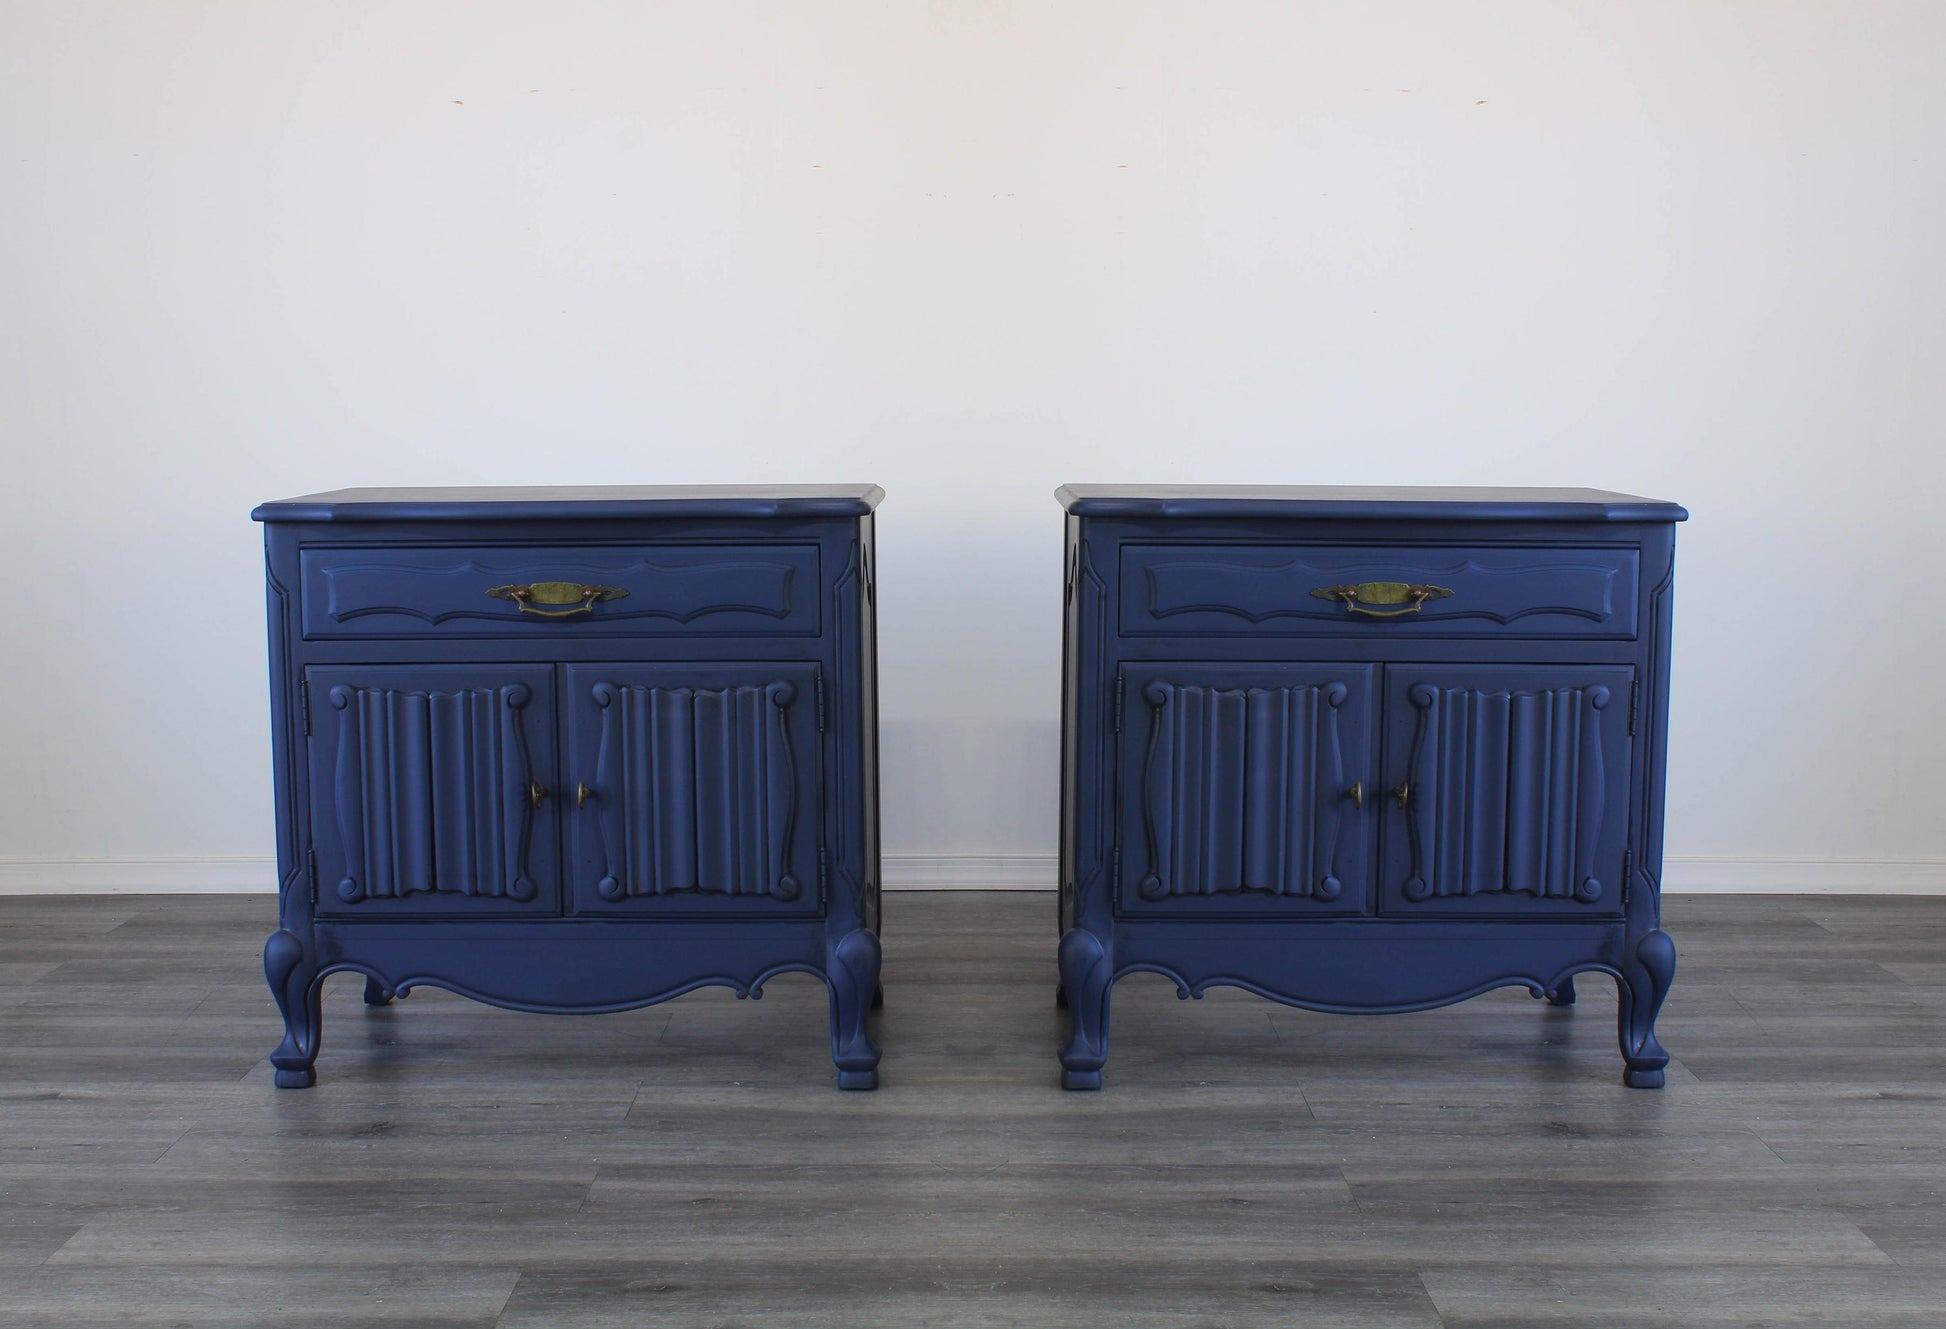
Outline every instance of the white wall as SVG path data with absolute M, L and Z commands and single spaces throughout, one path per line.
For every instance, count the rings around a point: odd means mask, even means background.
M 344 3 L 10 0 L 0 9 L 0 557 L 0 886 L 268 882 L 270 824 L 258 500 L 344 484 L 873 480 L 890 492 L 881 517 L 887 848 L 895 854 L 1048 855 L 1054 838 L 1060 521 L 1049 491 L 1064 480 L 1592 484 L 1683 501 L 1669 839 L 1678 883 L 1946 885 L 1940 422 L 1946 417 L 1945 5 L 1727 0 L 1717 3 L 868 2 Z M 940 871 L 1034 878 L 1044 858 L 936 863 Z

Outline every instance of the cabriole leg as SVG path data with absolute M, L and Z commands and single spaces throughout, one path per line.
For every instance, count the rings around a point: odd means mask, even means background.
M 1071 1036 L 1059 1054 L 1063 1069 L 1062 1083 L 1064 1090 L 1100 1089 L 1107 1044 L 1111 966 L 1108 954 L 1098 936 L 1081 929 L 1072 929 L 1063 935 L 1058 952 L 1063 991 L 1071 1018 Z
M 881 952 L 877 937 L 868 930 L 858 929 L 843 935 L 832 949 L 826 966 L 831 998 L 832 1057 L 838 1069 L 838 1084 L 841 1089 L 868 1090 L 877 1088 L 877 1066 L 882 1054 L 869 1035 L 866 1023 L 881 969 Z
M 366 1006 L 381 1007 L 390 1003 L 394 994 L 375 978 L 366 977 L 363 999 Z
M 1625 1084 L 1638 1088 L 1662 1088 L 1669 1056 L 1655 1037 L 1655 1022 L 1672 983 L 1676 965 L 1675 946 L 1667 934 L 1658 930 L 1647 933 L 1638 941 L 1623 968 L 1623 982 L 1619 983 L 1618 1024 L 1620 1047 L 1626 1063 Z
M 1575 1004 L 1577 995 L 1574 978 L 1571 976 L 1560 981 L 1553 992 L 1547 995 L 1548 1004 L 1558 1007 L 1569 1007 Z
M 285 1037 L 269 1058 L 275 1070 L 274 1082 L 279 1088 L 305 1088 L 315 1084 L 314 1064 L 319 1051 L 321 1032 L 321 988 L 316 965 L 298 935 L 282 929 L 267 939 L 264 955 L 266 977 L 286 1027 Z

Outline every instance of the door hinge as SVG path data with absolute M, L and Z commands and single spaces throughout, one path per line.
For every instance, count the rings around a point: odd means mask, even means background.
M 1621 879 L 1625 900 L 1630 890 L 1632 875 L 1632 849 L 1625 850 Z
M 1115 845 L 1111 853 L 1111 880 L 1119 891 L 1121 883 L 1121 873 L 1122 849 L 1120 845 Z
M 1633 680 L 1631 685 L 1628 730 L 1629 736 L 1634 736 L 1637 730 L 1639 713 L 1640 685 L 1639 680 Z
M 303 735 L 309 736 L 312 731 L 310 696 L 308 680 L 300 680 L 299 687 L 301 726 Z
M 816 676 L 815 685 L 815 710 L 817 731 L 823 734 L 826 730 L 826 703 L 825 682 L 823 674 L 819 672 Z
M 307 854 L 307 870 L 309 902 L 315 907 L 318 900 L 318 883 L 316 859 L 314 850 L 309 850 Z
M 1113 730 L 1117 735 L 1122 732 L 1124 720 L 1124 696 L 1126 689 L 1125 681 L 1122 673 L 1118 671 L 1113 701 Z
M 827 847 L 820 844 L 818 851 L 817 881 L 820 898 L 823 899 L 827 887 L 829 871 L 829 852 Z

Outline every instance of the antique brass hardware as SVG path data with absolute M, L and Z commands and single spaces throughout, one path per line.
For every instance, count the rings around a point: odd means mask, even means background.
M 549 795 L 550 791 L 537 781 L 530 781 L 527 791 L 531 807 L 536 810 L 541 809 L 544 801 Z
M 1362 781 L 1356 781 L 1348 788 L 1345 795 L 1353 801 L 1355 809 L 1362 810 L 1363 806 L 1363 798 Z
M 577 810 L 583 809 L 589 799 L 596 797 L 596 792 L 584 782 L 577 782 L 576 798 L 575 805 Z
M 541 617 L 559 618 L 591 612 L 594 604 L 625 597 L 628 593 L 625 589 L 594 584 L 546 581 L 527 584 L 512 584 L 485 589 L 486 596 L 513 601 L 521 613 L 531 613 Z M 567 608 L 550 609 L 534 607 L 539 605 L 572 606 Z
M 1397 807 L 1402 810 L 1408 807 L 1410 796 L 1410 789 L 1408 781 L 1402 780 L 1389 791 Z
M 1430 585 L 1376 581 L 1313 589 L 1312 595 L 1317 598 L 1342 601 L 1351 613 L 1384 618 L 1395 617 L 1418 612 L 1427 601 L 1449 597 L 1454 594 L 1452 589 Z M 1394 608 L 1372 608 L 1368 606 L 1401 606 Z

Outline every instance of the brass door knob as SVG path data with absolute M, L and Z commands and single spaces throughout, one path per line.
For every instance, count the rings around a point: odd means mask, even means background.
M 589 799 L 597 797 L 596 791 L 592 789 L 584 782 L 577 782 L 575 806 L 577 810 L 583 809 Z
M 1407 808 L 1410 798 L 1410 789 L 1409 784 L 1406 780 L 1402 780 L 1390 790 L 1390 794 L 1399 810 Z
M 531 781 L 527 790 L 531 807 L 536 810 L 541 809 L 544 801 L 549 795 L 550 791 L 537 781 Z
M 1354 804 L 1355 809 L 1362 810 L 1363 806 L 1363 798 L 1362 781 L 1356 781 L 1345 792 L 1345 796 L 1349 798 Z

